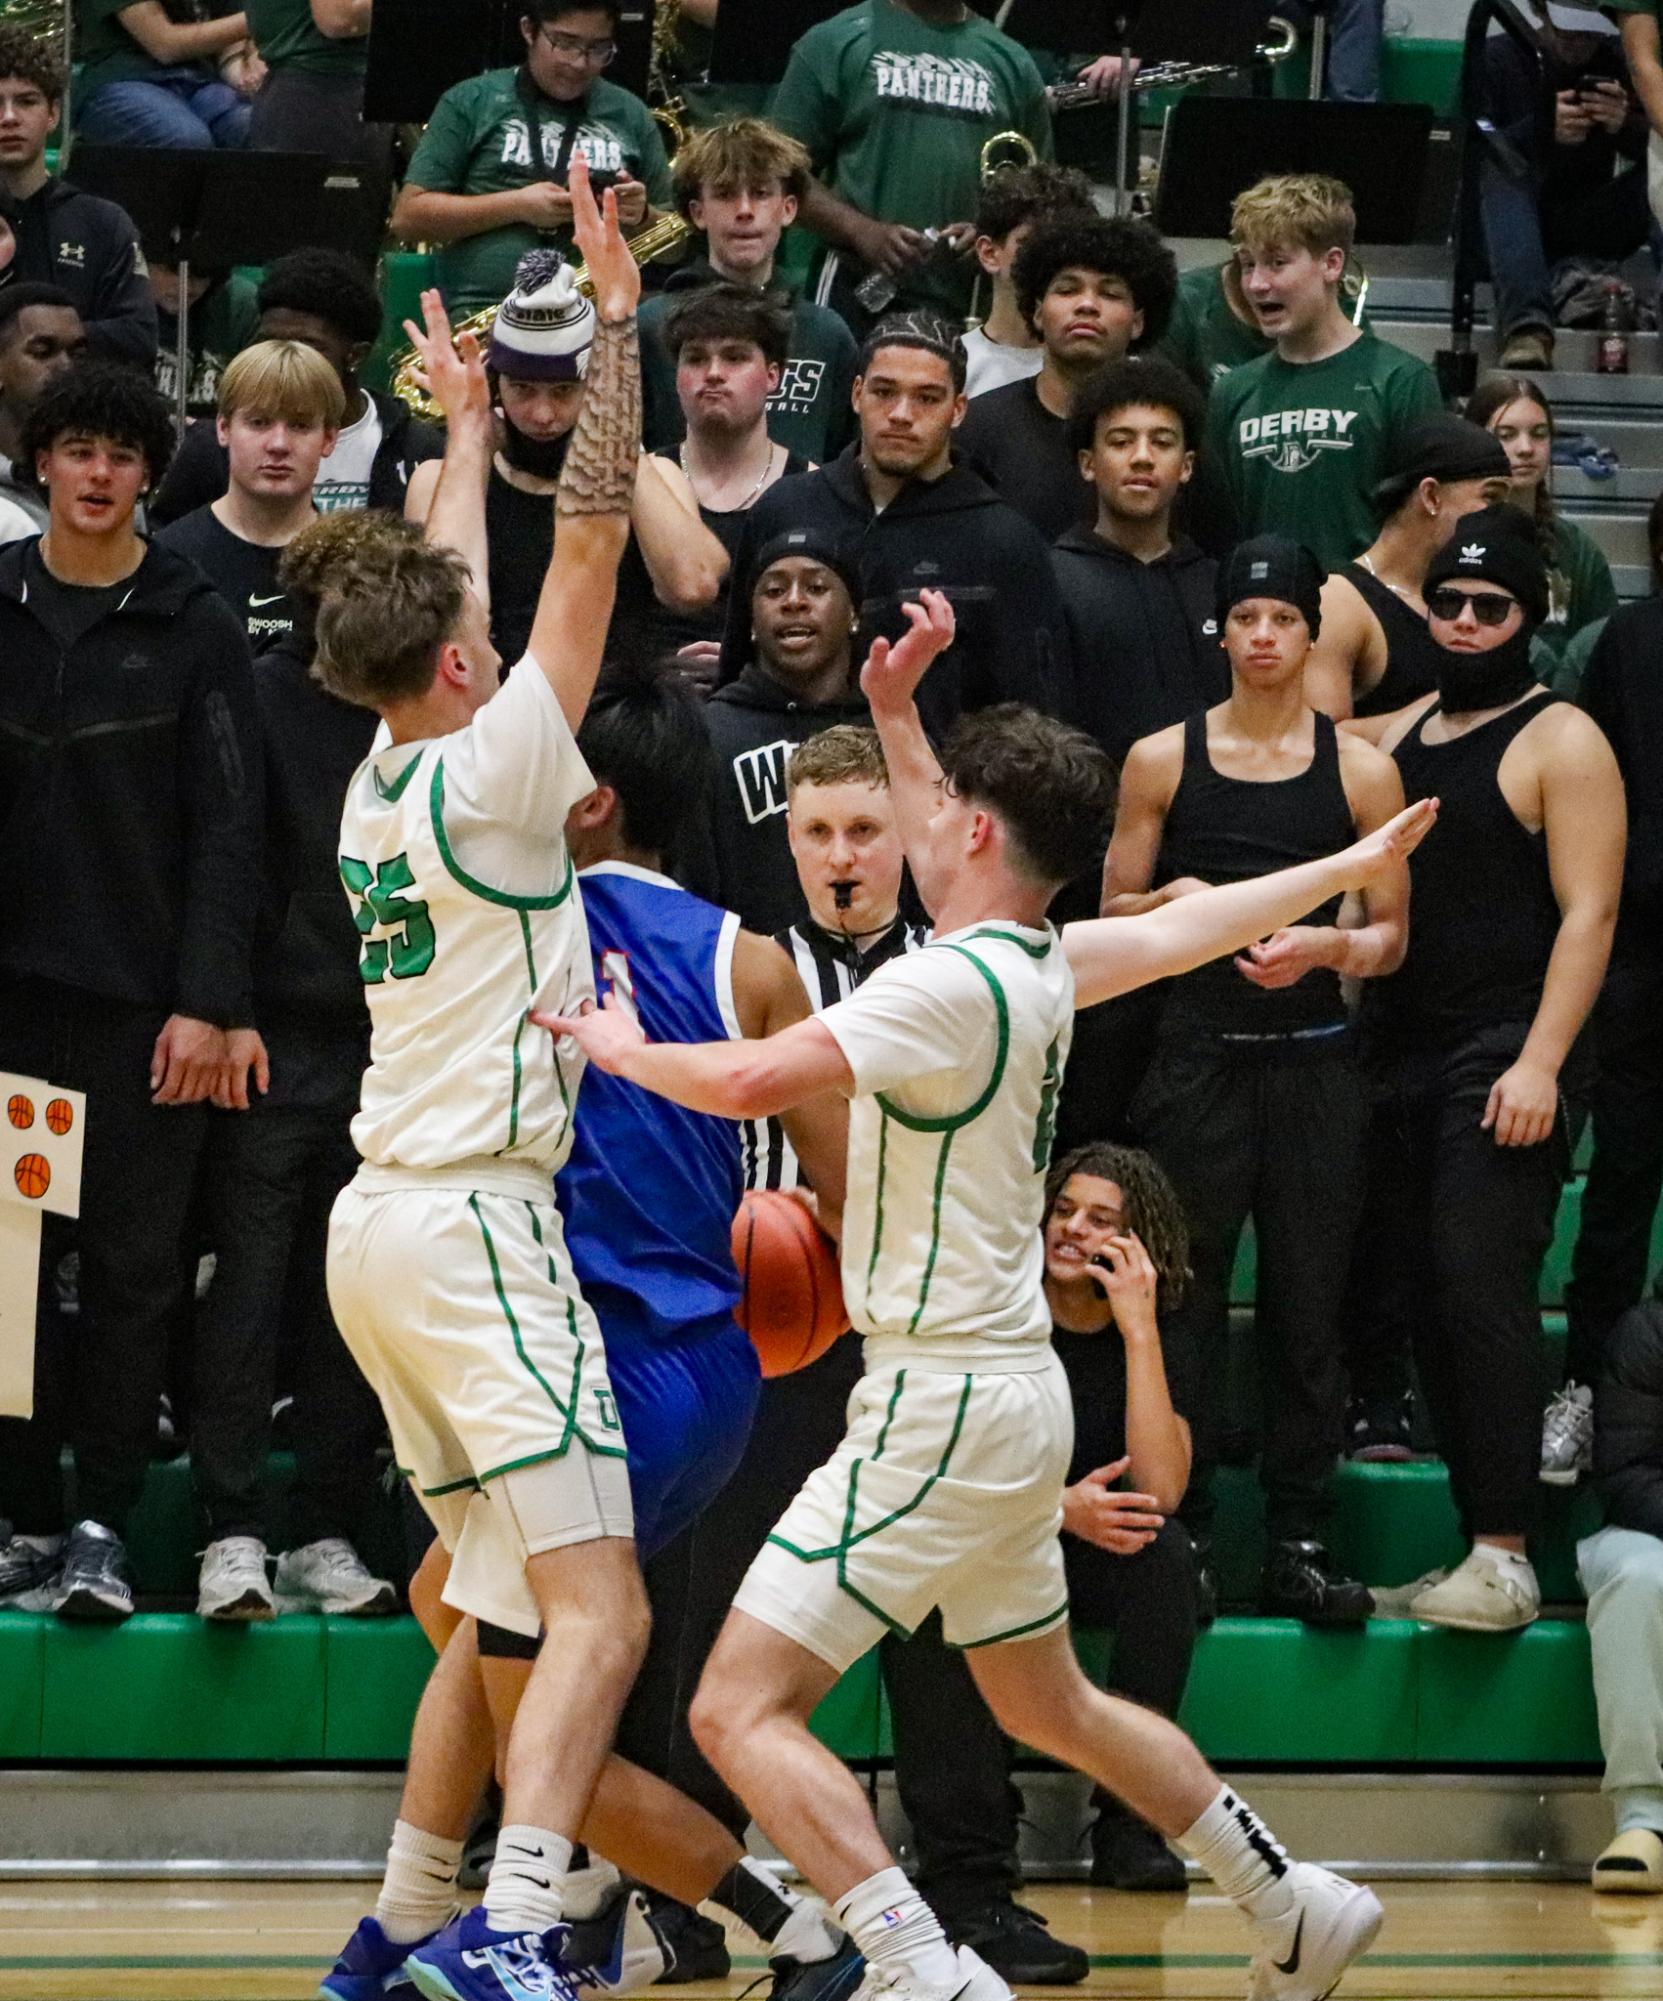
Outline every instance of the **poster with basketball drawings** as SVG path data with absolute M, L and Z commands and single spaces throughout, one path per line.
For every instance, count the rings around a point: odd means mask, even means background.
M 32 1078 L 0 1072 L 0 1101 L 5 1107 L 5 1123 L 0 1125 L 4 1151 L 0 1155 L 0 1415 L 26 1417 L 33 1415 L 35 1319 L 43 1212 L 72 1217 L 78 1215 L 85 1120 L 85 1096 Z
M 6 1122 L 0 1129 L 6 1150 L 0 1160 L 0 1200 L 72 1218 L 78 1214 L 85 1117 L 85 1096 L 36 1079 L 0 1072 L 0 1102 L 5 1105 Z

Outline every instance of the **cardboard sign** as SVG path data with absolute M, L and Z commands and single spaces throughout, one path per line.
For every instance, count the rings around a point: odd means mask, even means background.
M 0 1204 L 0 1416 L 25 1418 L 32 1417 L 37 1292 L 42 1226 L 40 1207 L 19 1204 Z
M 16 1204 L 69 1217 L 78 1215 L 86 1107 L 84 1095 L 31 1078 L 0 1072 L 0 1102 L 6 1122 L 0 1126 L 0 1204 Z

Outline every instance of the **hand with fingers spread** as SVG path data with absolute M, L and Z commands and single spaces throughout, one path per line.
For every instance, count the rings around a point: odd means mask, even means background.
M 492 419 L 490 394 L 480 344 L 472 332 L 466 330 L 454 338 L 441 291 L 429 288 L 421 293 L 422 327 L 407 319 L 403 326 L 420 359 L 416 377 L 421 388 L 439 405 L 449 426 L 465 423 L 490 426 Z
M 956 623 L 951 603 L 942 591 L 923 590 L 919 601 L 902 604 L 909 628 L 898 640 L 876 639 L 861 670 L 860 685 L 874 712 L 900 713 L 909 709 L 927 667 L 954 642 Z
M 602 1008 L 586 1000 L 577 1015 L 561 1016 L 548 1011 L 532 1010 L 529 1019 L 559 1039 L 568 1037 L 577 1043 L 588 1061 L 607 1074 L 619 1074 L 630 1053 L 646 1045 L 647 1039 L 634 1015 L 625 1008 L 615 993 L 609 992 Z
M 1480 1129 L 1492 1132 L 1497 1146 L 1524 1147 L 1540 1144 L 1553 1134 L 1560 1106 L 1556 1073 L 1522 1055 L 1491 1087 Z
M 568 172 L 575 244 L 583 262 L 598 319 L 611 324 L 627 320 L 634 314 L 641 294 L 640 270 L 621 232 L 616 191 L 607 188 L 598 207 L 590 188 L 588 165 L 581 154 L 574 154 Z
M 1113 1485 L 1128 1472 L 1131 1462 L 1129 1455 L 1085 1474 L 1078 1482 L 1063 1491 L 1063 1529 L 1116 1555 L 1136 1555 L 1150 1544 L 1167 1519 L 1154 1496 L 1119 1490 Z

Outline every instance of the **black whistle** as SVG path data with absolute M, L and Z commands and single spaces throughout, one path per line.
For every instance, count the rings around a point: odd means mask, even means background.
M 856 885 L 851 881 L 835 881 L 832 885 L 835 907 L 842 912 L 851 908 L 852 899 Z

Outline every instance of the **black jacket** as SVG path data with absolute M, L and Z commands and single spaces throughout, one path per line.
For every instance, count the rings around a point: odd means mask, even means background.
M 29 605 L 33 539 L 0 548 L 0 825 L 10 888 L 0 932 L 0 968 L 223 1025 L 247 1018 L 260 851 L 261 771 L 251 666 L 244 633 L 218 593 L 181 555 L 151 545 L 122 599 L 86 630 L 67 654 Z
M 1216 562 L 1186 540 L 1177 541 L 1165 556 L 1147 564 L 1121 551 L 1087 528 L 1066 530 L 1050 553 L 1068 632 L 1071 694 L 1068 716 L 1121 763 L 1134 741 L 1229 696 L 1231 681 L 1228 663 L 1219 643 L 1215 602 Z
M 136 362 L 148 371 L 155 362 L 158 336 L 157 315 L 149 287 L 147 270 L 133 221 L 119 205 L 82 191 L 61 180 L 49 179 L 41 190 L 21 203 L 0 205 L 17 238 L 17 253 L 2 282 L 52 283 L 66 291 L 77 306 L 93 350 L 108 357 Z
M 254 661 L 254 683 L 261 724 L 265 780 L 264 908 L 254 964 L 255 1018 L 263 1031 L 272 1019 L 292 1019 L 319 1029 L 369 1029 L 359 964 L 360 938 L 339 875 L 339 837 L 343 804 L 350 779 L 369 752 L 377 727 L 376 714 L 327 694 L 310 672 L 313 647 L 309 636 L 298 630 L 284 636 Z
M 879 636 L 896 639 L 908 628 L 901 606 L 925 588 L 944 590 L 957 616 L 955 644 L 932 665 L 920 691 L 919 708 L 932 735 L 946 732 L 958 715 L 1009 699 L 1061 715 L 1066 695 L 1066 635 L 1046 545 L 1034 528 L 998 497 L 977 474 L 956 461 L 939 480 L 908 483 L 881 514 L 874 511 L 858 462 L 857 446 L 824 467 L 776 482 L 750 510 L 733 569 L 721 670 L 724 683 L 740 673 L 750 655 L 750 571 L 756 551 L 787 528 L 808 527 L 829 534 L 858 553 L 864 586 L 856 658 Z
M 1648 1300 L 1624 1314 L 1607 1338 L 1601 1373 L 1595 1389 L 1594 1476 L 1608 1524 L 1663 1537 L 1663 1305 Z
M 712 810 L 705 816 L 714 853 L 698 872 L 708 880 L 714 900 L 737 912 L 746 928 L 769 935 L 803 919 L 807 909 L 786 837 L 786 769 L 794 746 L 839 723 L 870 724 L 869 708 L 858 692 L 814 707 L 800 703 L 782 683 L 755 664 L 711 697 L 703 711 L 712 751 Z
M 1663 953 L 1663 681 L 1658 666 L 1663 657 L 1663 599 L 1655 597 L 1620 607 L 1608 620 L 1589 657 L 1580 688 L 1580 704 L 1598 724 L 1612 744 L 1627 793 L 1628 840 L 1615 947 L 1617 955 L 1655 960 Z
M 443 436 L 432 426 L 415 418 L 403 402 L 382 392 L 368 391 L 381 415 L 383 435 L 371 466 L 369 507 L 402 514 L 409 477 L 416 464 L 443 456 Z M 186 432 L 170 468 L 148 509 L 152 526 L 164 526 L 223 496 L 229 484 L 228 452 L 218 442 L 212 422 L 194 422 Z

